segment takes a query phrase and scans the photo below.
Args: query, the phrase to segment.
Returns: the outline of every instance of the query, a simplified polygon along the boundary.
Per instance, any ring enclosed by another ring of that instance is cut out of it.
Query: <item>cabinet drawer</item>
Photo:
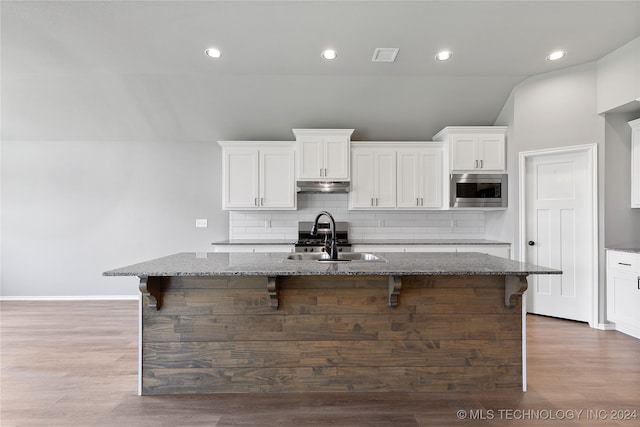
[[[608,268],[622,271],[633,272],[640,274],[640,254],[637,254],[628,252],[612,251],[608,251]]]

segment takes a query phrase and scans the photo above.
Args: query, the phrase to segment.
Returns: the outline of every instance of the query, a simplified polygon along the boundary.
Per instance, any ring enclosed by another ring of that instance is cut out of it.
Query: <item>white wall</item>
[[[106,270],[181,251],[208,251],[212,242],[226,237],[227,213],[220,211],[221,189],[219,183],[219,167],[212,160],[220,157],[220,148],[214,143],[172,143],[152,141],[2,141],[2,251],[3,261],[1,293],[2,297],[31,296],[137,295],[137,278],[107,278],[100,275]],[[208,218],[212,227],[195,229],[195,218]]]
[[[505,240],[511,243],[514,258],[519,258],[518,219],[518,160],[520,152],[549,148],[595,143],[601,146],[604,142],[604,119],[596,114],[596,63],[592,63],[536,76],[527,80],[515,87],[496,124],[509,126],[507,150],[507,164],[510,175],[509,208],[505,213],[487,213],[487,238]],[[600,182],[603,182],[603,163],[601,158]],[[508,227],[500,227],[506,222]]]
[[[604,321],[605,286],[604,247],[640,247],[640,210],[630,208],[630,129],[625,122],[640,116],[640,107],[637,112],[598,114],[598,73],[596,62],[533,77],[515,87],[495,124],[509,126],[507,161],[512,184],[517,183],[519,153],[532,150],[594,143],[598,144],[598,171],[600,283],[600,321]],[[516,185],[511,185],[509,191],[509,208],[506,212],[486,213],[486,238],[503,240],[511,243],[514,258],[519,258],[518,217],[518,189]]]

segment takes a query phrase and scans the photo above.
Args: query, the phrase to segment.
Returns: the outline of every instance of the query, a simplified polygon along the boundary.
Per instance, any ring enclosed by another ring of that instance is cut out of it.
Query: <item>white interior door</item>
[[[529,276],[529,289],[527,293],[527,310],[533,313],[580,321],[591,321],[592,294],[596,278],[593,266],[594,255],[593,208],[594,199],[592,185],[592,164],[586,151],[569,151],[527,156],[525,164],[525,185],[526,233],[525,258],[527,262],[562,270],[563,275],[539,275]]]

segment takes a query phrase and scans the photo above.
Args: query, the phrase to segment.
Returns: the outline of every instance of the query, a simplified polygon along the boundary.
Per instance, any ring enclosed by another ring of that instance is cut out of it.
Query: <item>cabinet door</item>
[[[453,135],[451,138],[451,170],[473,170],[477,169],[479,165],[478,162],[477,143],[478,139],[476,135]]]
[[[321,171],[324,175],[324,147],[323,138],[320,136],[306,136],[298,139],[298,176],[302,179],[317,179],[321,178]]]
[[[443,155],[442,150],[432,149],[420,150],[419,156],[421,176],[420,187],[420,208],[437,208],[442,207],[443,169]]]
[[[419,150],[398,150],[398,160],[397,206],[404,208],[437,208],[442,207],[442,181],[443,157],[442,150],[436,149],[421,149]]]
[[[274,208],[278,209],[295,208],[296,204],[295,189],[294,162],[294,150],[285,148],[279,149],[265,149],[260,151],[260,199],[259,204],[261,208]]]
[[[259,189],[259,153],[257,149],[230,149],[224,151],[223,184],[223,209],[244,208],[258,208]]]
[[[349,147],[349,138],[340,136],[329,136],[324,138],[324,144],[323,163],[321,177],[326,179],[335,180],[349,180],[349,157],[350,152]]]
[[[607,316],[608,320],[615,322],[617,330],[631,335],[640,338],[640,280],[638,272],[634,273],[610,268],[609,266],[607,277]]]
[[[352,150],[352,169],[351,188],[349,194],[350,208],[371,208],[373,205],[374,191],[374,181],[373,177],[375,172],[375,167],[374,154],[373,150],[369,149],[358,148]]]
[[[478,151],[479,169],[484,170],[499,170],[501,171],[506,169],[505,158],[505,140],[503,135],[497,134],[492,135],[480,135],[478,138]]]
[[[631,198],[631,208],[640,208],[640,122],[632,128],[631,165],[631,189],[632,193]]]
[[[394,150],[376,150],[374,155],[375,163],[374,174],[370,179],[375,182],[374,208],[396,208],[396,154]]]
[[[398,150],[397,155],[397,207],[404,208],[416,208],[420,206],[420,200],[421,196],[419,183],[421,179],[420,162],[419,154],[415,151],[411,150]]]

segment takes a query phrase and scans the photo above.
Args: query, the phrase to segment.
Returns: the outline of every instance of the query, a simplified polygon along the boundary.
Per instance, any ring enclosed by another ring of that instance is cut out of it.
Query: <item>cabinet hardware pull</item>
[[[376,196],[375,201],[375,206],[378,206],[378,199]]]
[[[480,168],[483,168],[483,160],[480,160]]]
[[[637,288],[638,288],[639,291],[640,289],[640,276],[638,276],[637,280],[638,284]]]
[[[419,198],[416,198],[416,206],[419,206]]]
[[[324,171],[324,175],[326,178],[327,174],[327,168],[325,168]]]
[[[264,206],[264,198],[261,198],[260,201],[261,206]]]
[[[256,198],[258,197],[254,198],[254,206],[258,206],[258,198]]]
[[[373,206],[374,206],[374,200],[375,199],[371,198],[371,202],[370,205]]]
[[[630,266],[632,265],[628,263],[626,263],[618,262],[619,265]]]
[[[478,160],[475,160],[475,168],[478,168]]]
[[[424,199],[422,198],[420,198],[421,204],[419,205],[424,206]]]
[[[324,169],[320,168],[320,175],[322,178],[323,174],[323,170]]]

